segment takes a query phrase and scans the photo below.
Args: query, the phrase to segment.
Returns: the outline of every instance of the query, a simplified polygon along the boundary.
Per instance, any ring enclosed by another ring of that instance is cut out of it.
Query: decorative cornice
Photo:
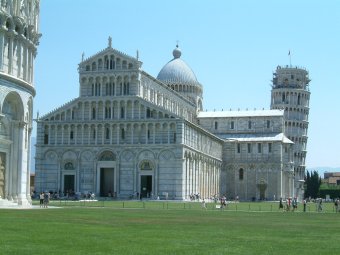
[[[0,78],[3,78],[5,80],[15,83],[15,84],[24,88],[34,97],[36,94],[36,92],[33,86],[29,83],[21,79],[15,77],[11,75],[7,74],[3,72],[0,72]]]

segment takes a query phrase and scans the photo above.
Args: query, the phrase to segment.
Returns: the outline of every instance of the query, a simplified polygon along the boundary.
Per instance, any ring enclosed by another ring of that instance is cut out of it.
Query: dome
[[[170,61],[162,68],[157,77],[157,79],[167,84],[168,85],[174,84],[191,85],[196,85],[200,86],[200,85],[194,73],[188,65],[181,59],[180,58],[181,54],[181,50],[179,49],[178,44],[174,50],[173,49],[173,54],[174,58]]]

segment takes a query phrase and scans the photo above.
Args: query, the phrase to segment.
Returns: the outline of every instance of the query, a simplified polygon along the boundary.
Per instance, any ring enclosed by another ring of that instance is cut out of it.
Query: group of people
[[[283,211],[295,211],[297,208],[297,198],[288,198],[287,197],[285,206],[284,206],[282,197],[281,199],[280,197],[279,204],[279,209]],[[322,212],[323,210],[323,199],[321,198],[315,200],[317,213],[318,212]],[[335,199],[334,198],[334,203],[335,213],[340,212],[340,202],[339,198]],[[305,200],[304,198],[302,201],[303,208],[303,212],[306,212],[307,202],[306,198]]]
[[[285,211],[283,210],[288,211],[293,211],[297,210],[298,202],[297,204],[297,199],[296,197],[292,198],[290,197],[286,199],[286,203],[284,207],[283,203],[283,199],[281,198],[280,197],[279,204],[279,209]],[[305,204],[304,206],[304,212],[305,210]]]
[[[39,194],[40,204],[40,208],[48,208],[48,206],[50,198],[50,193],[46,191],[47,192],[42,192]]]

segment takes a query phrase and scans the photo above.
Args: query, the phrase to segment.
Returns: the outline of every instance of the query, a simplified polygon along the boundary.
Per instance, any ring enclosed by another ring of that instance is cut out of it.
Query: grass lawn
[[[239,203],[237,211],[230,209],[222,211],[214,209],[213,204],[208,204],[208,210],[201,210],[198,203],[186,204],[184,209],[184,203],[171,203],[166,210],[164,203],[153,203],[129,202],[122,207],[122,202],[118,202],[121,206],[114,203],[105,207],[86,207],[70,206],[53,209],[12,210],[6,209],[0,211],[0,254],[140,254],[290,254],[337,254],[340,250],[340,214],[329,212],[317,213],[313,212],[278,212],[276,207],[270,211],[262,208],[270,208],[268,203],[253,203],[257,207],[263,204],[261,210],[249,211],[249,204]]]

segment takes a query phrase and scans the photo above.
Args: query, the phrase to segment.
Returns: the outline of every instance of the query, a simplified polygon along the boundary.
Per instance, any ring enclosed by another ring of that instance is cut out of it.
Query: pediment
[[[82,62],[79,65],[79,71],[94,71],[113,70],[118,69],[116,70],[127,69],[139,69],[143,63],[137,59],[119,51],[111,47],[107,47],[107,48],[88,58],[82,58]]]

